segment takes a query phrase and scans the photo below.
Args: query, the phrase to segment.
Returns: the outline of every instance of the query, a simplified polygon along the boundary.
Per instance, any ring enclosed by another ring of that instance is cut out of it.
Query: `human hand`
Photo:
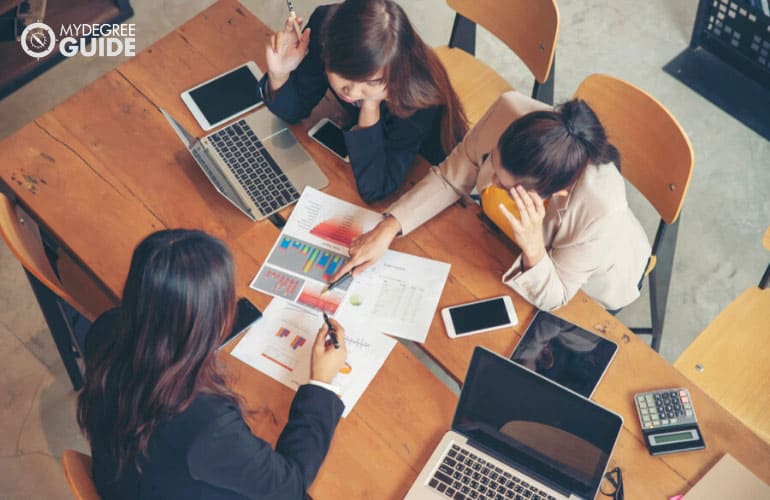
[[[284,29],[270,35],[266,48],[266,60],[270,86],[270,90],[277,91],[285,83],[292,71],[296,69],[307,54],[310,36],[310,29],[305,29],[298,38],[294,23],[301,27],[303,19],[299,17],[292,18],[288,17],[285,23]]]
[[[545,247],[543,235],[543,221],[545,214],[545,207],[543,201],[535,191],[527,191],[521,185],[510,188],[510,193],[516,204],[520,215],[520,219],[516,218],[502,203],[498,205],[510,224],[514,234],[516,244],[521,248],[523,257],[523,266],[525,270],[537,264],[545,255]]]
[[[362,128],[370,127],[378,122],[380,118],[380,106],[383,101],[387,99],[387,87],[382,92],[374,96],[364,98],[360,102],[360,109],[358,122],[358,126]]]
[[[347,351],[345,341],[345,329],[334,319],[329,317],[329,322],[333,325],[339,342],[339,348],[334,348],[332,342],[325,340],[329,330],[325,321],[318,332],[315,340],[311,357],[310,379],[329,384],[339,371],[344,367],[347,357]]]
[[[338,270],[332,278],[332,282],[351,270],[354,275],[362,272],[380,259],[388,248],[395,237],[402,229],[400,224],[393,216],[388,216],[378,223],[378,225],[370,231],[355,238],[351,243],[349,251],[350,260]]]

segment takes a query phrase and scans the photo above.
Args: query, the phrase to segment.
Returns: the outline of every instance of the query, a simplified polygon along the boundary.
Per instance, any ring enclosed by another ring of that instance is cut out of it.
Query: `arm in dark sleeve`
[[[266,97],[265,102],[266,106],[278,117],[290,123],[294,123],[308,116],[324,95],[329,86],[321,56],[320,35],[322,25],[328,11],[328,7],[319,7],[312,14],[305,29],[311,28],[311,35],[307,54],[298,67],[290,74],[289,78],[279,90],[273,93],[269,91],[268,75],[266,73],[260,83],[263,93]]]
[[[304,385],[299,388],[292,403],[288,422],[279,439],[275,450],[266,442],[253,435],[235,408],[214,420],[194,441],[188,453],[188,468],[193,479],[204,481],[214,486],[232,491],[248,498],[270,497],[292,499],[301,499],[315,477],[328,450],[333,433],[344,407],[340,399],[330,391],[314,385]]]
[[[107,311],[102,314],[92,323],[87,332],[84,340],[83,351],[83,356],[86,370],[95,363],[103,358],[103,351],[107,349],[114,341],[115,336],[114,332],[119,316],[119,309],[115,308]]]
[[[364,201],[368,203],[385,197],[397,190],[402,184],[435,120],[436,114],[440,112],[440,107],[433,107],[417,111],[407,119],[398,118],[383,109],[380,120],[372,126],[345,132],[345,138],[351,164],[359,193]]]

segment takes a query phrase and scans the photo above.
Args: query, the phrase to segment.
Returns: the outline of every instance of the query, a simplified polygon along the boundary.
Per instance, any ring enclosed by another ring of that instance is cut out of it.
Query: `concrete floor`
[[[769,143],[659,69],[688,44],[697,5],[697,0],[560,0],[561,24],[557,53],[556,84],[557,101],[568,99],[583,78],[596,71],[621,77],[647,90],[671,110],[689,135],[696,154],[696,168],[683,210],[665,332],[660,353],[672,362],[711,319],[745,288],[756,284],[770,257],[761,247],[761,238],[770,220],[770,176],[767,163]],[[19,264],[4,245],[0,245],[0,422],[0,498],[70,498],[58,459],[64,448],[89,450],[74,421],[75,396]],[[75,58],[61,64],[0,102],[0,138],[12,133],[120,63],[121,59]],[[133,0],[139,51],[214,2],[210,0]],[[442,0],[403,1],[404,6],[419,31],[430,45],[446,44],[454,15]],[[532,81],[527,69],[496,39],[481,31],[477,54],[519,89],[529,91]],[[245,5],[273,27],[279,26],[286,10],[284,0],[243,0]],[[631,192],[631,204],[652,239],[658,218],[642,196]],[[647,304],[645,296],[619,315],[626,324],[641,324],[645,318]],[[297,12],[308,15],[318,1],[296,0]]]

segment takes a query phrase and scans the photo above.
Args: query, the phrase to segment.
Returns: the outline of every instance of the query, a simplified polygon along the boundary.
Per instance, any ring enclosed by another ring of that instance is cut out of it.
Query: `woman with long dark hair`
[[[500,203],[516,243],[522,252],[501,279],[538,309],[551,310],[566,304],[581,288],[610,311],[622,308],[640,296],[638,285],[650,254],[650,245],[644,230],[628,206],[618,152],[608,141],[604,128],[590,107],[581,100],[569,101],[553,109],[515,91],[502,95],[445,161],[386,210],[387,215],[375,229],[353,241],[350,250],[351,260],[337,272],[343,273],[355,266],[357,274],[379,259],[397,235],[410,232],[474,189],[481,193],[490,186],[504,189],[521,215],[516,216]]]
[[[318,332],[311,363],[311,383],[301,386],[294,398],[287,423],[275,448],[252,434],[243,419],[240,399],[227,388],[215,354],[233,324],[236,307],[233,262],[228,248],[220,241],[198,230],[164,230],[149,235],[134,251],[121,306],[100,316],[89,331],[85,344],[86,383],[78,399],[78,423],[91,443],[94,481],[103,499],[177,498],[302,498],[322,463],[344,405],[327,386],[346,360],[344,341],[338,350],[325,345],[326,326]]]
[[[355,119],[355,125],[344,133],[353,172],[360,195],[367,203],[380,199],[399,189],[418,152],[432,164],[439,164],[467,132],[467,120],[442,64],[431,48],[425,44],[415,31],[402,8],[392,0],[346,0],[340,4],[317,7],[299,39],[293,23],[303,21],[299,18],[287,20],[284,29],[272,35],[267,47],[267,73],[261,84],[267,105],[276,115],[291,123],[307,117],[330,87],[341,104]]]

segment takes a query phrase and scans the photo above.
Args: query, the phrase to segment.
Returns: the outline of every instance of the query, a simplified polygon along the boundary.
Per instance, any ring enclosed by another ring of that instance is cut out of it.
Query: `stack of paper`
[[[309,380],[310,355],[317,332],[323,322],[321,310],[334,316],[346,329],[347,364],[332,382],[339,388],[348,414],[395,346],[395,341],[383,333],[421,342],[425,340],[450,268],[449,264],[389,250],[379,262],[355,278],[324,294],[324,290],[334,274],[349,260],[348,250],[352,240],[375,226],[382,218],[377,213],[335,198],[307,187],[265,262],[251,283],[252,288],[277,297],[234,349],[232,354],[255,368],[294,389]]]

